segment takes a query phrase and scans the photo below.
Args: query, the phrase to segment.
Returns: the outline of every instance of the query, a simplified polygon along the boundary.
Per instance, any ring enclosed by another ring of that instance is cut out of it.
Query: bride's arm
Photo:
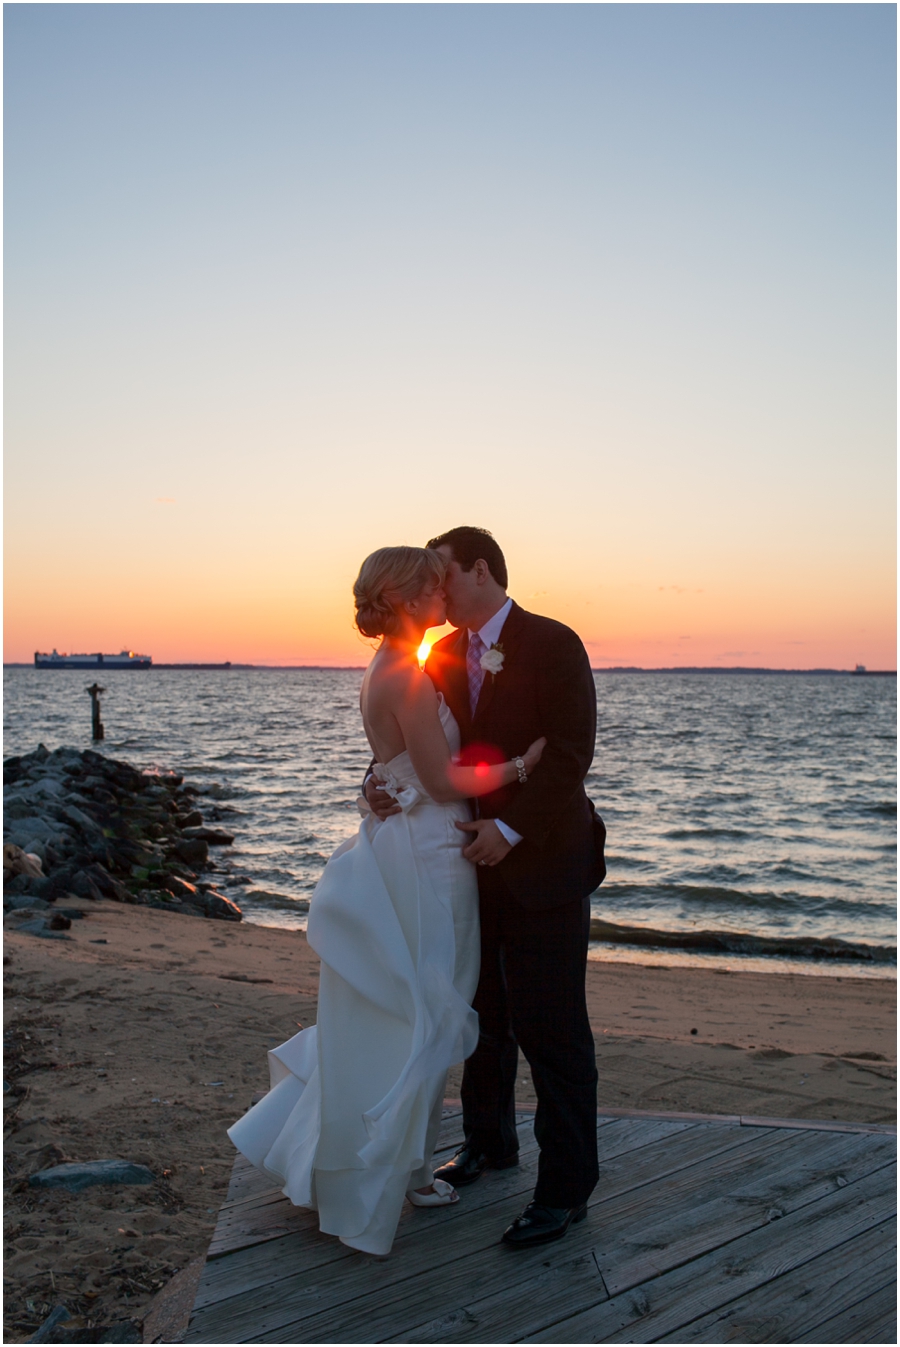
[[[401,691],[393,711],[401,730],[415,772],[430,797],[441,803],[488,794],[518,780],[518,770],[514,760],[492,765],[460,766],[453,761],[439,715],[438,696],[429,677],[416,671]],[[527,772],[538,762],[543,744],[539,741],[524,754]]]

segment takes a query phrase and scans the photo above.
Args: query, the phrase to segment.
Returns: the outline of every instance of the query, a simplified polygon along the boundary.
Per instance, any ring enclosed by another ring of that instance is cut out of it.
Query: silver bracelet
[[[528,778],[525,768],[525,763],[522,757],[516,757],[513,761],[517,771],[519,784],[525,784]]]

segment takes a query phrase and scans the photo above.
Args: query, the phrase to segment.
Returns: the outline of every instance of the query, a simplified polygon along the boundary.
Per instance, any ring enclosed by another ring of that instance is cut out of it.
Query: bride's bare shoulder
[[[391,709],[418,704],[436,696],[431,680],[417,664],[403,659],[380,659],[377,655],[370,665],[364,677],[362,693],[363,699],[371,705],[376,703],[383,707]]]

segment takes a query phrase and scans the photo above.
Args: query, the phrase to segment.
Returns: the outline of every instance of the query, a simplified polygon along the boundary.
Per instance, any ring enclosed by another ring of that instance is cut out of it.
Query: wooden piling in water
[[[97,741],[103,740],[105,733],[100,716],[100,704],[99,697],[106,689],[100,686],[96,682],[86,689],[92,700],[92,740]]]

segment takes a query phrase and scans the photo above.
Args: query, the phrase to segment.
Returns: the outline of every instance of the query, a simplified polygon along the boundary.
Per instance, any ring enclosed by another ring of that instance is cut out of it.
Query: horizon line
[[[823,675],[864,677],[869,676],[897,676],[897,669],[836,668],[832,667],[790,668],[766,666],[651,666],[618,665],[598,667],[591,666],[592,673],[633,673],[637,674],[676,673]],[[256,670],[261,671],[298,671],[302,670],[321,671],[364,671],[367,665],[311,664],[278,664],[184,661],[180,662],[161,662],[140,670],[104,668],[103,672],[150,672],[154,669],[223,672]],[[2,668],[37,668],[32,662],[20,661],[5,661]],[[91,672],[75,669],[70,672]]]

